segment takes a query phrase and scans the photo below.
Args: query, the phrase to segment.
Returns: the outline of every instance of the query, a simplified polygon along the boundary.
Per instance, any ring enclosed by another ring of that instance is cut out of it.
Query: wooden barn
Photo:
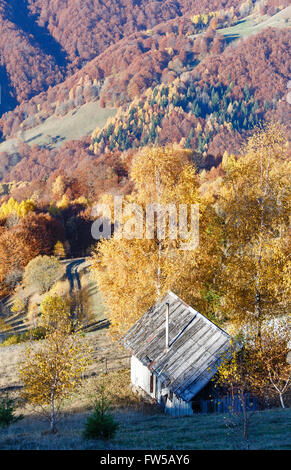
[[[131,351],[131,381],[134,386],[143,390],[164,407],[165,413],[175,416],[192,415],[196,396],[207,387],[211,379],[216,372],[222,353],[229,349],[231,339],[229,335],[183,301],[170,291],[161,302],[159,302],[147,311],[124,336],[122,341],[125,347]]]

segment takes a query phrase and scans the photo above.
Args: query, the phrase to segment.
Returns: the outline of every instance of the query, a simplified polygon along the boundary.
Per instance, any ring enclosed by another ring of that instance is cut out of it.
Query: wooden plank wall
[[[242,406],[241,402],[237,396],[234,397],[228,396],[225,397],[212,399],[213,400],[200,400],[201,413],[213,413],[211,412],[220,413],[227,413],[232,411],[237,412],[242,411]],[[258,401],[256,397],[252,397],[248,395],[247,396],[245,401],[246,405],[248,411],[256,411],[258,408]]]

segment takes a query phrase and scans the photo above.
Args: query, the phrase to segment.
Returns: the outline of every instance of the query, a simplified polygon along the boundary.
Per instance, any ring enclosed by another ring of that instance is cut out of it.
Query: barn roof
[[[157,303],[146,312],[125,335],[122,340],[125,347],[130,349],[132,354],[136,357],[156,375],[160,377],[169,389],[186,401],[191,400],[210,380],[215,373],[222,353],[228,349],[230,344],[230,336],[200,313],[196,311],[173,293],[169,292],[162,301]],[[169,303],[169,349],[166,348],[166,330],[165,323],[167,303]]]

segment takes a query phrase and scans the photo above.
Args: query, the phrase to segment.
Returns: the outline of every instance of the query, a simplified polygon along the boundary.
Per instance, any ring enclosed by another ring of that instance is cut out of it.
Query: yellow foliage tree
[[[290,163],[287,157],[286,137],[283,130],[278,124],[272,123],[264,129],[259,130],[250,138],[243,157],[236,159],[232,156],[225,155],[223,163],[225,174],[219,197],[218,210],[223,214],[225,222],[223,271],[221,287],[224,301],[221,307],[225,314],[238,325],[249,322],[257,325],[259,337],[262,323],[267,316],[285,314],[288,309],[288,294],[290,290],[290,259],[287,255],[288,245],[288,232],[290,208]]]
[[[52,185],[52,192],[55,197],[56,198],[58,199],[62,197],[64,194],[66,187],[65,181],[63,176],[61,175],[59,175],[55,180]]]
[[[64,246],[62,242],[60,241],[59,241],[55,244],[54,251],[54,256],[58,258],[62,259],[66,257],[66,254]]]
[[[41,325],[48,333],[57,329],[67,328],[72,329],[72,323],[70,315],[70,305],[69,301],[63,299],[63,298],[56,295],[51,295],[47,294],[41,304]]]
[[[56,203],[56,207],[60,209],[65,209],[69,207],[70,203],[70,201],[67,195],[65,193],[60,200]]]
[[[2,204],[0,210],[0,219],[5,219],[10,216],[14,214],[21,218],[23,218],[30,212],[34,211],[35,209],[35,205],[34,201],[30,199],[26,200],[24,200],[20,203],[19,203],[14,199],[11,197],[7,202]]]
[[[50,432],[56,432],[56,418],[62,401],[73,393],[80,384],[82,374],[90,362],[90,352],[88,348],[80,339],[76,334],[71,334],[71,321],[65,313],[64,306],[60,305],[58,309],[56,298],[52,303],[49,299],[46,303],[46,308],[43,307],[44,322],[47,333],[46,338],[40,349],[29,346],[26,351],[23,364],[20,366],[19,373],[24,386],[22,394],[25,399],[36,409],[40,408],[48,417],[50,422]]]
[[[288,347],[288,343],[290,340],[290,329],[287,322],[281,321],[271,324],[263,324],[260,345],[253,352],[253,359],[259,366],[253,377],[254,384],[256,385],[256,393],[269,398],[273,396],[278,396],[282,407],[285,408],[284,398],[284,394],[290,390],[291,368],[287,361]]]
[[[167,223],[167,232],[163,237],[158,232],[156,222],[153,227],[154,232],[150,238],[143,224],[150,203],[167,208],[170,204],[178,208],[181,203],[188,207],[200,203],[200,224],[206,228],[206,220],[210,213],[204,206],[203,201],[198,194],[198,180],[194,166],[189,161],[191,152],[172,147],[165,148],[146,148],[136,155],[133,162],[130,175],[134,185],[133,193],[126,198],[122,220],[117,220],[127,237],[102,240],[97,246],[93,258],[93,271],[96,276],[99,288],[103,295],[111,323],[111,333],[117,337],[127,330],[144,312],[170,289],[183,296],[186,301],[197,303],[202,300],[201,293],[205,284],[213,276],[209,273],[215,266],[215,262],[210,262],[204,248],[211,245],[214,231],[206,234],[207,241],[204,245],[187,250],[182,250],[182,239],[180,234],[173,238],[170,236],[169,223]],[[142,234],[136,235],[136,220],[141,216]],[[158,209],[157,217],[162,216],[162,210]],[[177,224],[181,219],[177,213]],[[133,223],[132,213],[136,213]]]
[[[191,17],[191,21],[192,21],[194,25],[198,25],[200,23],[201,19],[201,15],[197,14],[198,15],[193,15],[195,16]]]

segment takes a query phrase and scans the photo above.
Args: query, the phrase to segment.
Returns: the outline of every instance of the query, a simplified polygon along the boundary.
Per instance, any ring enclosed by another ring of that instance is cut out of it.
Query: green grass
[[[179,418],[172,418],[162,415],[153,416],[148,418],[122,423],[124,437],[119,436],[119,444],[124,447],[133,443],[136,448],[166,449],[183,449],[212,450],[241,448],[241,441],[238,429],[237,432],[230,434],[226,425],[229,415],[214,414],[202,415],[200,414],[193,417]],[[250,433],[250,448],[255,449],[283,449],[290,448],[290,435],[287,434],[287,420],[291,418],[291,409],[285,410],[278,409],[260,412],[256,412],[252,417]]]

